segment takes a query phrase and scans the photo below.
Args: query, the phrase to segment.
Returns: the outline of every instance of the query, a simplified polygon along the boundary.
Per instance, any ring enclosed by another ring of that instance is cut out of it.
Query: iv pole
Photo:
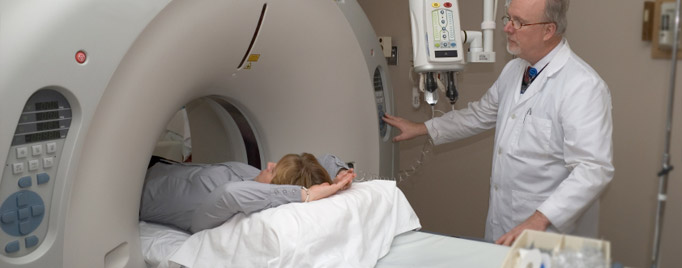
[[[672,51],[672,64],[670,79],[670,86],[669,90],[667,118],[665,137],[665,141],[662,170],[657,174],[659,178],[659,186],[658,201],[656,219],[654,238],[652,260],[652,268],[658,268],[659,262],[660,239],[663,222],[663,217],[667,195],[667,186],[668,174],[673,168],[670,164],[670,157],[669,153],[671,138],[672,123],[674,99],[674,95],[676,78],[677,58],[678,48],[680,16],[680,4],[681,0],[677,0],[675,12],[676,12],[674,28],[674,35]]]

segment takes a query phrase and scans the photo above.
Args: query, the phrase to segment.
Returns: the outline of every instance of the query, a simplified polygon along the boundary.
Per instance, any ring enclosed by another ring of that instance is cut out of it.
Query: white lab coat
[[[598,196],[613,177],[611,98],[607,85],[592,68],[572,52],[565,39],[559,45],[552,59],[523,95],[518,96],[523,73],[529,63],[521,59],[514,59],[507,64],[496,82],[479,101],[470,103],[467,108],[450,112],[441,117],[426,122],[427,130],[436,145],[471,136],[496,126],[489,205],[485,238],[489,240],[495,240],[528,218],[536,210],[542,212],[552,223],[548,231],[593,237],[597,236],[598,214]]]

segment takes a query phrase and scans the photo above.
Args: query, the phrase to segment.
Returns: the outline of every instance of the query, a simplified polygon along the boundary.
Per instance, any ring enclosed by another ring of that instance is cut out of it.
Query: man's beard
[[[513,48],[512,49],[510,45],[512,42],[508,37],[507,39],[507,43],[506,48],[508,52],[509,53],[513,55],[518,56],[519,53],[520,55],[520,47],[518,43],[519,42],[514,42],[516,46]]]

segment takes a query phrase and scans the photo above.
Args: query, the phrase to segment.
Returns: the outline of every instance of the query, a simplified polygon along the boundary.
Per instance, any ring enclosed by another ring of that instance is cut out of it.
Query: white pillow
[[[238,214],[221,226],[193,234],[171,257],[170,262],[190,267],[373,267],[380,258],[387,254],[394,237],[404,232],[421,228],[418,218],[402,192],[398,189],[393,181],[369,181],[371,182],[354,183],[351,188],[328,198],[308,203],[292,203],[248,215]]]

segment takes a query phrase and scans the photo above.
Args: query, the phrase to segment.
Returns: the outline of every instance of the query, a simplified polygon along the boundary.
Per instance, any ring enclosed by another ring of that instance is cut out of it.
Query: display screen
[[[47,132],[44,132],[26,135],[25,136],[25,142],[28,143],[37,142],[61,138],[61,132],[59,131],[51,131]]]
[[[51,111],[53,112],[48,112],[36,113],[36,121],[41,121],[45,120],[58,119],[59,117],[59,111]]]
[[[46,130],[56,129],[60,128],[60,124],[59,121],[52,121],[48,122],[38,123],[36,125],[37,131],[41,131]]]
[[[35,109],[36,111],[47,110],[52,110],[57,109],[59,108],[58,103],[58,101],[50,101],[48,102],[39,102],[35,103]]]

